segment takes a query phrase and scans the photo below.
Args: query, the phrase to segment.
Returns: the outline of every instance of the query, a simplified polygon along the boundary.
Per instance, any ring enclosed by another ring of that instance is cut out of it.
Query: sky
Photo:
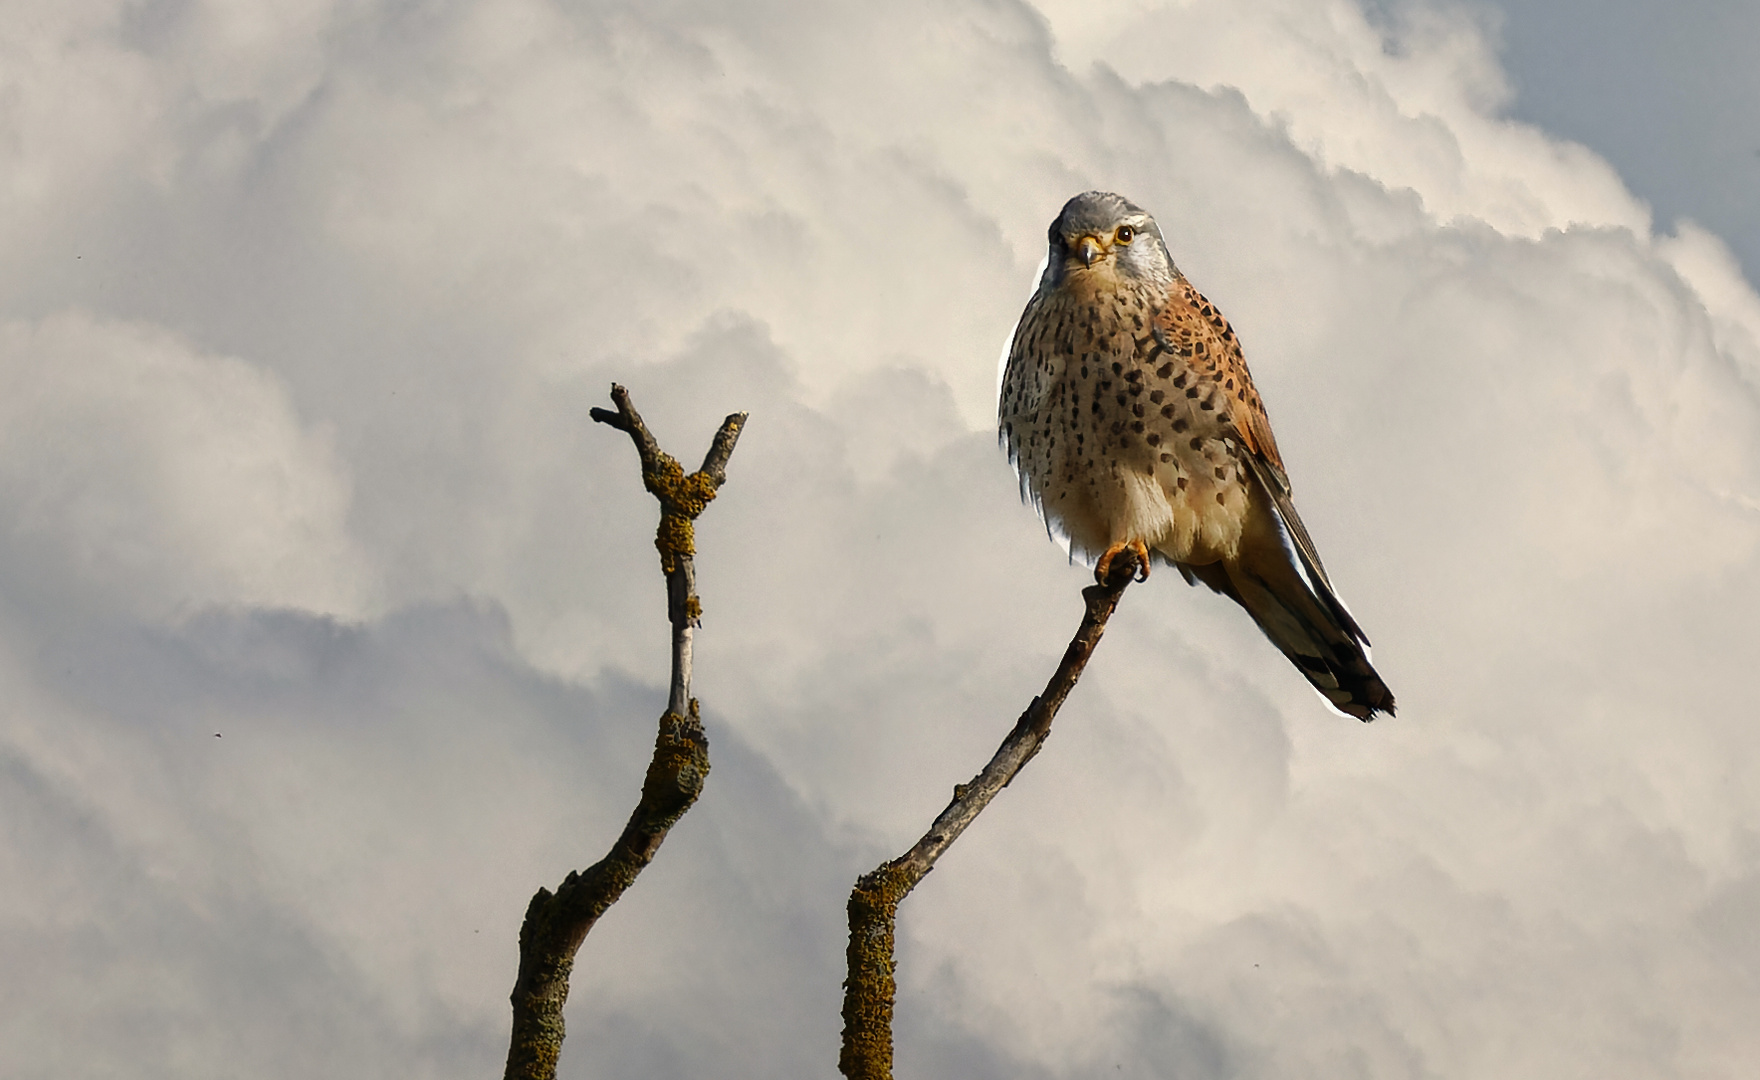
[[[705,795],[579,955],[562,1077],[834,1076],[847,893],[856,876],[909,847],[1042,685],[1079,619],[1086,581],[1022,502],[993,432],[997,357],[1032,286],[1047,223],[1076,191],[1116,189],[1155,213],[1176,260],[1240,333],[1309,527],[1401,707],[1369,726],[1332,715],[1237,608],[1164,570],[1129,592],[1047,746],[904,904],[899,930],[898,1075],[1239,1078],[1731,1078],[1760,1057],[1760,746],[1752,675],[1760,659],[1760,201],[1760,87],[1735,46],[1752,6],[1707,4],[1669,21],[1653,1],[1478,6],[1414,0],[945,0],[936,4],[310,0],[10,0],[0,42],[0,1073],[27,1078],[478,1077],[502,1067],[520,919],[531,893],[600,858],[631,809],[666,693],[667,629],[648,498],[627,439],[586,418],[622,382],[666,448],[694,463],[725,413],[751,412],[720,496],[699,524],[697,676],[715,764]]]
[[[1678,4],[1651,2],[1595,3],[1584,0],[1544,0],[1504,5],[1500,13],[1505,63],[1517,92],[1511,114],[1592,147],[1618,169],[1630,189],[1648,202],[1665,229],[1684,216],[1722,236],[1740,258],[1750,282],[1760,279],[1760,68],[1753,63],[1752,43],[1760,37],[1760,6],[1740,0]]]

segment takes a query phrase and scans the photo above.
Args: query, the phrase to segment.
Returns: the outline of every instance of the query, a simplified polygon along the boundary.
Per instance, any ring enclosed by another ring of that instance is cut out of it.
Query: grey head
[[[1122,196],[1109,192],[1091,191],[1070,198],[1048,229],[1048,261],[1039,288],[1055,288],[1073,275],[1084,273],[1115,274],[1121,281],[1166,287],[1179,275],[1155,221],[1148,213]]]

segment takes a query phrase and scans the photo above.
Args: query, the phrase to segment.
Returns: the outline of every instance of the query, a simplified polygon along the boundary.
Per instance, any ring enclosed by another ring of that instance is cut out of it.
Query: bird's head
[[[1153,217],[1117,193],[1090,191],[1068,200],[1048,230],[1049,252],[1042,286],[1052,287],[1093,274],[1096,281],[1115,278],[1115,282],[1167,286],[1177,273]]]

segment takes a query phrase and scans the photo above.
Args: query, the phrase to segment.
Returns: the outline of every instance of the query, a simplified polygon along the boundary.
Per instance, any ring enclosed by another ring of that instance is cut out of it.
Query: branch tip
[[[710,477],[717,486],[725,481],[725,471],[728,460],[736,445],[749,414],[744,411],[726,417],[713,439],[699,471]]]

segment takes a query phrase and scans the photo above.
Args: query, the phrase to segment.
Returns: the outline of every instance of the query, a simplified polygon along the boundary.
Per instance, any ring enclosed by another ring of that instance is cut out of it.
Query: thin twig
[[[617,410],[591,409],[591,418],[629,433],[640,458],[645,487],[660,501],[661,515],[656,541],[666,579],[673,648],[668,711],[660,718],[656,743],[639,802],[625,828],[607,856],[583,872],[571,872],[555,892],[541,888],[530,902],[520,936],[520,968],[512,995],[513,1025],[505,1076],[508,1080],[553,1080],[564,1035],[563,1010],[575,957],[587,933],[654,857],[672,825],[693,805],[711,768],[697,701],[690,696],[692,634],[702,615],[694,580],[694,521],[726,480],[726,465],[748,414],[728,415],[715,436],[701,470],[686,476],[675,459],[660,449],[622,386],[613,385],[611,395]]]
[[[862,876],[853,888],[848,907],[850,929],[843,1015],[845,1025],[839,1067],[848,1080],[891,1080],[893,1049],[891,1024],[896,987],[894,976],[894,939],[897,907],[987,805],[1039,751],[1049,734],[1053,719],[1083,671],[1136,568],[1134,558],[1115,562],[1106,581],[1082,590],[1086,613],[1043,693],[1034,698],[986,766],[967,784],[956,785],[952,801],[918,842],[903,855]]]

